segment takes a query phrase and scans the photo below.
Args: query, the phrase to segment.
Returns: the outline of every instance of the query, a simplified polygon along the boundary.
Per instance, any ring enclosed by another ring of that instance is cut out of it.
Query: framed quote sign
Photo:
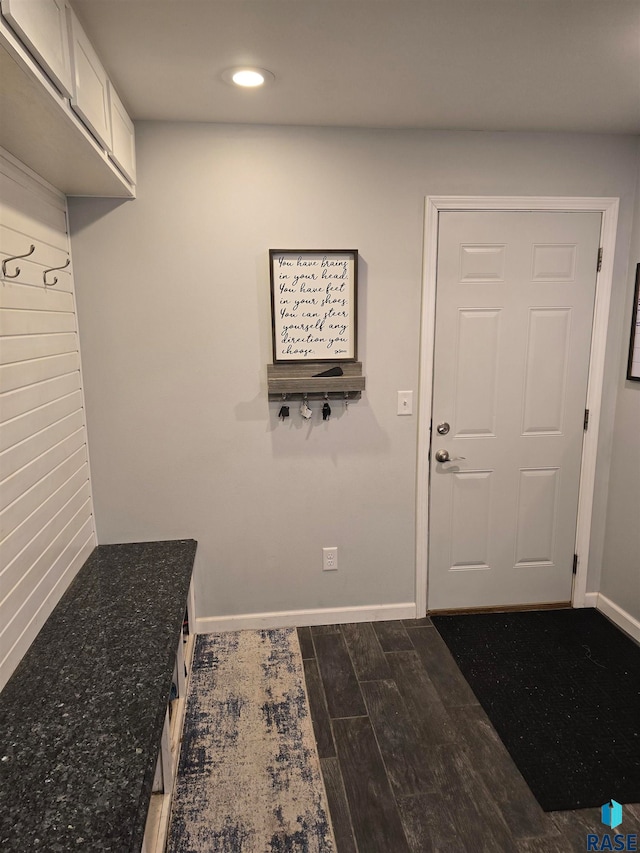
[[[640,263],[636,268],[636,276],[633,307],[632,310],[632,319],[630,343],[627,374],[627,379],[640,382],[640,280]]]
[[[357,361],[357,250],[272,250],[270,254],[270,268],[274,363],[313,361]]]

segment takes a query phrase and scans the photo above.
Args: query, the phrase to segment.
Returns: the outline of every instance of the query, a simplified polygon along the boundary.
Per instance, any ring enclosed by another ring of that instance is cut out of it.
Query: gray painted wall
[[[618,389],[611,461],[605,544],[600,592],[640,621],[640,383],[625,380],[635,278],[636,264],[640,262],[640,172],[639,168],[633,231],[625,298],[621,343],[621,362],[616,384]],[[640,146],[638,160],[640,166]]]
[[[361,130],[143,123],[137,126],[139,185],[136,202],[77,199],[69,201],[96,514],[100,542],[193,536],[200,542],[196,569],[199,617],[414,601],[416,417],[396,417],[396,390],[418,389],[421,279],[424,197],[430,194],[620,196],[621,204],[601,436],[602,464],[598,470],[589,589],[598,589],[605,530],[608,466],[621,355],[620,336],[627,333],[628,261],[635,191],[637,144],[632,138],[610,136]],[[268,262],[269,247],[358,248],[361,256],[359,352],[367,379],[367,392],[346,412],[336,403],[331,421],[323,423],[317,409],[312,423],[303,422],[293,409],[289,422],[277,421],[278,404],[266,401],[266,365],[271,359]],[[321,548],[339,546],[339,573],[321,572]]]

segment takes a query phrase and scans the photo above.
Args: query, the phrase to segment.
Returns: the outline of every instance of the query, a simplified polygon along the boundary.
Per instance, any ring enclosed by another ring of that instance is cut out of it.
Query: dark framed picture
[[[270,265],[271,297],[274,363],[314,361],[357,361],[357,250],[270,249]]]
[[[640,382],[640,279],[640,262],[636,268],[636,276],[632,317],[630,343],[627,374],[627,379]]]

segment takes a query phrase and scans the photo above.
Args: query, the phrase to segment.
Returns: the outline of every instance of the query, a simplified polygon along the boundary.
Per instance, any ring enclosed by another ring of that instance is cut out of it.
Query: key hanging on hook
[[[312,415],[312,411],[307,404],[307,394],[304,394],[303,397],[300,408],[300,412],[301,416],[305,419],[310,419]]]
[[[287,397],[287,393],[282,393],[282,398],[283,404],[280,409],[278,415],[279,418],[284,421],[285,419],[289,417],[289,407],[286,403]]]
[[[329,420],[331,413],[331,408],[328,401],[328,393],[325,393],[325,401],[323,406],[322,411],[323,420]]]

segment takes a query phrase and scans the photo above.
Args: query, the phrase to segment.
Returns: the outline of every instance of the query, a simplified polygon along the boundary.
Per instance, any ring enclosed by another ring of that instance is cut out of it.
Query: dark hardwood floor
[[[466,853],[511,853],[567,853],[587,850],[587,833],[604,834],[599,809],[546,813],[540,808],[429,619],[298,628],[314,730],[339,853]],[[640,805],[625,805],[623,823],[615,833],[640,833]]]

